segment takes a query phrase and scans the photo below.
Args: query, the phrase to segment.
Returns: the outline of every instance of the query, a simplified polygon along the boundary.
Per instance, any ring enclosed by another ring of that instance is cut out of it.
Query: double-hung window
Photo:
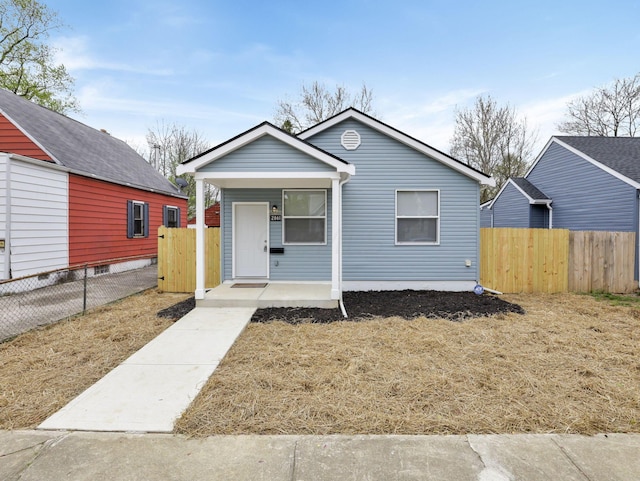
[[[149,233],[149,204],[144,202],[128,200],[127,203],[127,238],[133,238],[148,237]]]
[[[439,244],[439,238],[440,202],[438,190],[397,190],[396,195],[396,244]]]
[[[283,229],[283,244],[326,244],[327,197],[326,190],[283,190],[283,211],[282,215]]]
[[[180,208],[173,206],[163,206],[163,226],[170,228],[180,228]]]

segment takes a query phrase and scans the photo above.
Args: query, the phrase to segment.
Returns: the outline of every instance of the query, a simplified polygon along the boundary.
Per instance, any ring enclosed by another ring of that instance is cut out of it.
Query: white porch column
[[[205,295],[205,234],[204,227],[205,223],[204,194],[204,181],[201,179],[196,179],[196,229],[196,282],[195,299],[200,300],[204,299]]]
[[[331,299],[336,300],[340,298],[340,292],[341,288],[340,283],[340,250],[342,239],[340,216],[342,207],[341,202],[340,180],[335,178],[332,181],[332,267]]]

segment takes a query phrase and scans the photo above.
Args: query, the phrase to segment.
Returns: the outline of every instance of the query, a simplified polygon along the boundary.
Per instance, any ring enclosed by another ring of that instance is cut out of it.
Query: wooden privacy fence
[[[586,292],[590,291],[629,292],[635,290],[637,284],[634,280],[635,254],[635,233],[626,232],[572,231],[558,229],[482,228],[480,242],[481,284],[486,287],[508,293],[525,292]]]
[[[195,291],[196,273],[195,266],[196,257],[195,253],[196,229],[184,228],[173,228],[159,227],[158,232],[158,289],[167,292],[183,292],[187,293]],[[206,228],[205,233],[205,260],[206,264],[205,281],[205,288],[213,288],[220,284],[220,228]]]

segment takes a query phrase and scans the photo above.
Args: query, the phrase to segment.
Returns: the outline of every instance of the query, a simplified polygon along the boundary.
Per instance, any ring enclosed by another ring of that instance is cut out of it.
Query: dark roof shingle
[[[511,178],[511,180],[519,187],[530,197],[534,200],[552,200],[547,196],[528,180],[522,177]]]
[[[45,108],[5,90],[0,89],[0,112],[15,123],[61,164],[74,172],[133,187],[183,197],[179,190],[124,142],[104,132],[97,130],[70,118]]]
[[[640,181],[640,137],[608,137],[586,136],[553,136],[557,139],[580,151],[600,163],[639,183]]]

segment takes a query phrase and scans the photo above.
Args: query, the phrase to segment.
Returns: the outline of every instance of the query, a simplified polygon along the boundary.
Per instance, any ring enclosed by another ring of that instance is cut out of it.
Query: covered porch
[[[269,124],[265,123],[178,166],[178,174],[188,173],[193,175],[196,185],[196,284],[195,297],[199,304],[221,307],[222,303],[238,305],[253,303],[258,307],[335,307],[341,298],[342,286],[342,187],[355,173],[355,167]],[[205,182],[217,186],[221,192],[221,251],[220,261],[223,284],[214,290],[205,290],[204,193]],[[287,206],[292,193],[298,191],[309,197],[306,208],[315,212],[294,212],[287,219]],[[231,287],[243,283],[265,283],[263,288]],[[284,222],[289,228],[286,232],[311,236],[303,239],[285,233]]]
[[[282,307],[323,308],[338,308],[338,300],[331,298],[331,283],[304,283],[234,282],[228,282],[206,291],[204,298],[196,301],[197,307],[252,307],[259,308]]]

